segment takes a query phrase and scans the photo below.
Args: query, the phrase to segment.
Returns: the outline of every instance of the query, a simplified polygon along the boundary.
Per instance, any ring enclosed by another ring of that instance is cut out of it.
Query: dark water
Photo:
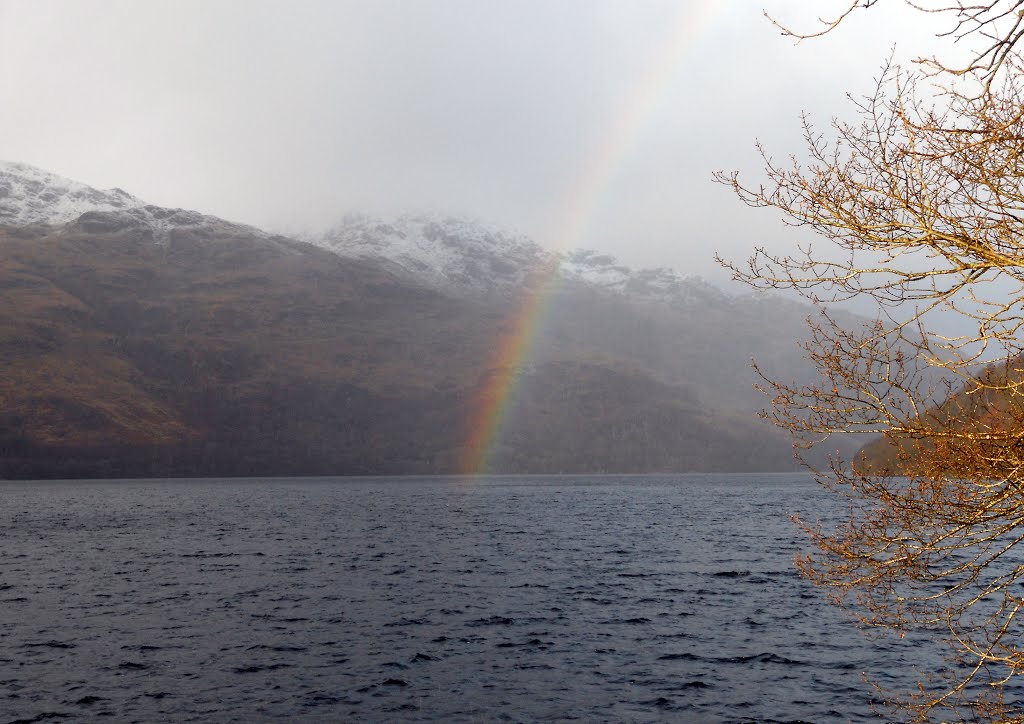
[[[856,721],[871,718],[871,689],[860,672],[874,672],[888,685],[912,685],[914,664],[929,653],[904,640],[868,640],[795,574],[791,561],[800,544],[787,514],[827,515],[834,502],[802,475],[735,476],[503,478],[67,482],[0,484],[0,721],[57,719],[248,721],[270,720],[609,721]]]

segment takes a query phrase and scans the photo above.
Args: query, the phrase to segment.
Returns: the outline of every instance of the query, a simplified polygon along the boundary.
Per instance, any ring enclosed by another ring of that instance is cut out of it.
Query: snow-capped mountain
[[[637,300],[686,306],[729,303],[732,298],[698,277],[684,276],[668,268],[633,270],[609,255],[582,249],[569,252],[548,251],[529,238],[468,217],[412,212],[389,220],[363,215],[351,215],[322,235],[304,235],[303,240],[345,257],[370,260],[413,282],[450,294],[465,297],[510,296],[534,279],[555,267],[561,281]],[[159,244],[168,243],[172,229],[203,228],[211,233],[244,233],[258,238],[283,241],[265,232],[194,211],[155,206],[118,188],[101,190],[22,163],[0,161],[0,225],[23,226],[37,223],[59,225],[78,220],[100,227],[109,222],[145,227],[151,232],[144,235]]]
[[[158,243],[166,242],[172,229],[205,227],[223,231],[244,229],[248,233],[269,238],[265,232],[194,211],[161,207],[150,204],[120,189],[99,190],[80,182],[68,179],[24,163],[0,161],[0,225],[21,226],[36,224],[59,225],[69,223],[88,213],[94,223],[101,222],[105,216],[150,228],[152,239]]]
[[[58,224],[70,222],[86,212],[117,212],[144,208],[148,204],[120,189],[102,191],[26,164],[0,161],[0,224],[19,226],[37,223]]]
[[[520,397],[510,409],[491,463],[494,472],[577,472],[789,469],[790,444],[754,425],[754,411],[763,405],[747,361],[755,356],[767,374],[808,375],[808,364],[791,340],[800,334],[809,308],[728,295],[699,280],[664,269],[637,271],[593,251],[551,252],[523,236],[463,218],[414,214],[386,221],[357,216],[305,244],[195,212],[157,207],[117,189],[101,191],[22,164],[0,163],[0,311],[0,339],[5,373],[1,382],[0,477],[128,477],[151,475],[259,475],[416,474],[465,472],[465,429],[509,362],[494,357],[499,341],[523,316],[518,291],[558,270],[533,332],[531,355],[520,368]]]
[[[506,293],[518,289],[539,271],[557,264],[559,277],[565,282],[576,283],[636,299],[675,303],[725,303],[729,297],[698,277],[683,276],[668,268],[634,270],[618,262],[613,256],[583,249],[562,253],[545,250],[526,236],[508,232],[480,221],[464,217],[414,213],[388,220],[362,215],[349,216],[322,236],[307,239],[343,256],[386,260],[398,274],[424,282],[438,290],[473,296]]]
[[[556,257],[525,236],[513,234],[477,221],[461,217],[424,214],[406,214],[389,221],[364,215],[350,215],[322,236],[307,239],[342,256],[369,259],[385,259],[396,273],[422,282],[438,290],[473,295],[489,294],[520,287],[537,270],[557,261]]]
[[[730,297],[698,276],[685,276],[667,267],[641,269],[634,269],[618,263],[615,257],[585,249],[577,249],[562,256],[560,270],[563,278],[578,281],[636,299],[684,304],[708,303],[727,304]]]

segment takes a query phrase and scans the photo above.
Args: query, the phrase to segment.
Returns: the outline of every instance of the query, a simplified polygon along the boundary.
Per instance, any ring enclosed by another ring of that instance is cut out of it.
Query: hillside
[[[122,192],[95,192],[28,167],[0,165],[0,429],[0,476],[25,478],[114,476],[383,474],[460,472],[482,391],[493,376],[495,335],[510,325],[512,310],[532,277],[521,270],[546,253],[523,242],[519,263],[501,255],[502,244],[480,244],[472,228],[441,230],[491,262],[489,284],[456,288],[437,276],[418,276],[391,257],[288,239],[200,214],[148,205]],[[756,354],[789,366],[790,342],[806,310],[729,297],[704,284],[666,277],[686,293],[628,295],[627,285],[597,286],[569,265],[551,300],[530,365],[524,368],[490,459],[492,472],[648,472],[778,470],[793,468],[789,443],[753,418],[747,360]]]
[[[894,433],[869,441],[857,454],[857,466],[861,471],[885,475],[950,475],[973,479],[998,479],[1016,475],[1020,468],[1023,451],[1021,432],[1024,428],[1024,406],[1021,399],[1021,386],[1024,382],[1024,359],[1013,358],[984,367],[974,376],[948,389],[942,400],[927,408],[916,422],[917,434]]]
[[[545,250],[528,238],[471,219],[415,213],[387,219],[353,215],[323,235],[307,239],[344,257],[376,263],[412,284],[425,286],[443,295],[475,305],[488,304],[506,308],[523,297],[523,285],[542,268],[556,267],[556,281],[547,291],[533,361],[610,360],[669,384],[689,385],[705,407],[751,417],[764,405],[764,396],[753,389],[752,357],[772,376],[800,378],[814,372],[795,342],[806,333],[805,319],[815,312],[811,307],[772,296],[728,294],[699,278],[666,268],[634,270],[607,254],[581,249],[560,253]]]

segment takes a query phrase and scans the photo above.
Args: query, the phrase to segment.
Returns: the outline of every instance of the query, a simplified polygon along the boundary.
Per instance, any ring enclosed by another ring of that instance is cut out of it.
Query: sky
[[[827,38],[799,43],[784,37],[762,16],[762,9],[797,27],[814,28],[815,14],[841,9],[841,0],[342,0],[0,0],[0,159],[29,163],[99,188],[118,187],[157,205],[188,208],[277,231],[318,231],[353,212],[387,215],[420,210],[469,215],[528,235],[550,249],[590,248],[615,255],[630,266],[663,266],[725,282],[713,254],[745,259],[756,242],[783,249],[799,239],[770,212],[747,209],[710,177],[717,168],[758,175],[757,138],[779,157],[800,151],[799,115],[806,110],[818,123],[852,115],[846,92],[865,93],[889,53],[903,61],[920,54],[940,27],[894,1],[855,16]]]

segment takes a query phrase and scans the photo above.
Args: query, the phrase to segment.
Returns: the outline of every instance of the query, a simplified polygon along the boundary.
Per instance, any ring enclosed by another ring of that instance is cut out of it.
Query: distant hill
[[[1024,409],[1019,390],[1024,381],[1024,359],[1017,358],[984,367],[977,375],[950,389],[943,399],[925,410],[919,423],[929,434],[912,436],[894,434],[876,438],[862,447],[855,457],[860,471],[885,475],[911,475],[918,472],[929,474],[948,474],[970,478],[998,478],[1018,473],[1021,457],[1020,430],[1024,429]]]
[[[658,472],[792,470],[790,443],[753,416],[763,400],[751,388],[750,357],[758,357],[768,369],[798,376],[809,369],[793,343],[810,309],[776,300],[730,296],[701,281],[666,270],[633,271],[596,252],[579,251],[556,257],[526,239],[461,218],[413,215],[385,222],[357,217],[309,244],[193,212],[151,206],[120,190],[98,191],[23,164],[0,165],[0,476],[22,478],[147,476],[408,474],[461,472],[482,392],[495,374],[494,342],[542,267],[558,264],[533,353],[522,369],[489,459],[492,472]]]

